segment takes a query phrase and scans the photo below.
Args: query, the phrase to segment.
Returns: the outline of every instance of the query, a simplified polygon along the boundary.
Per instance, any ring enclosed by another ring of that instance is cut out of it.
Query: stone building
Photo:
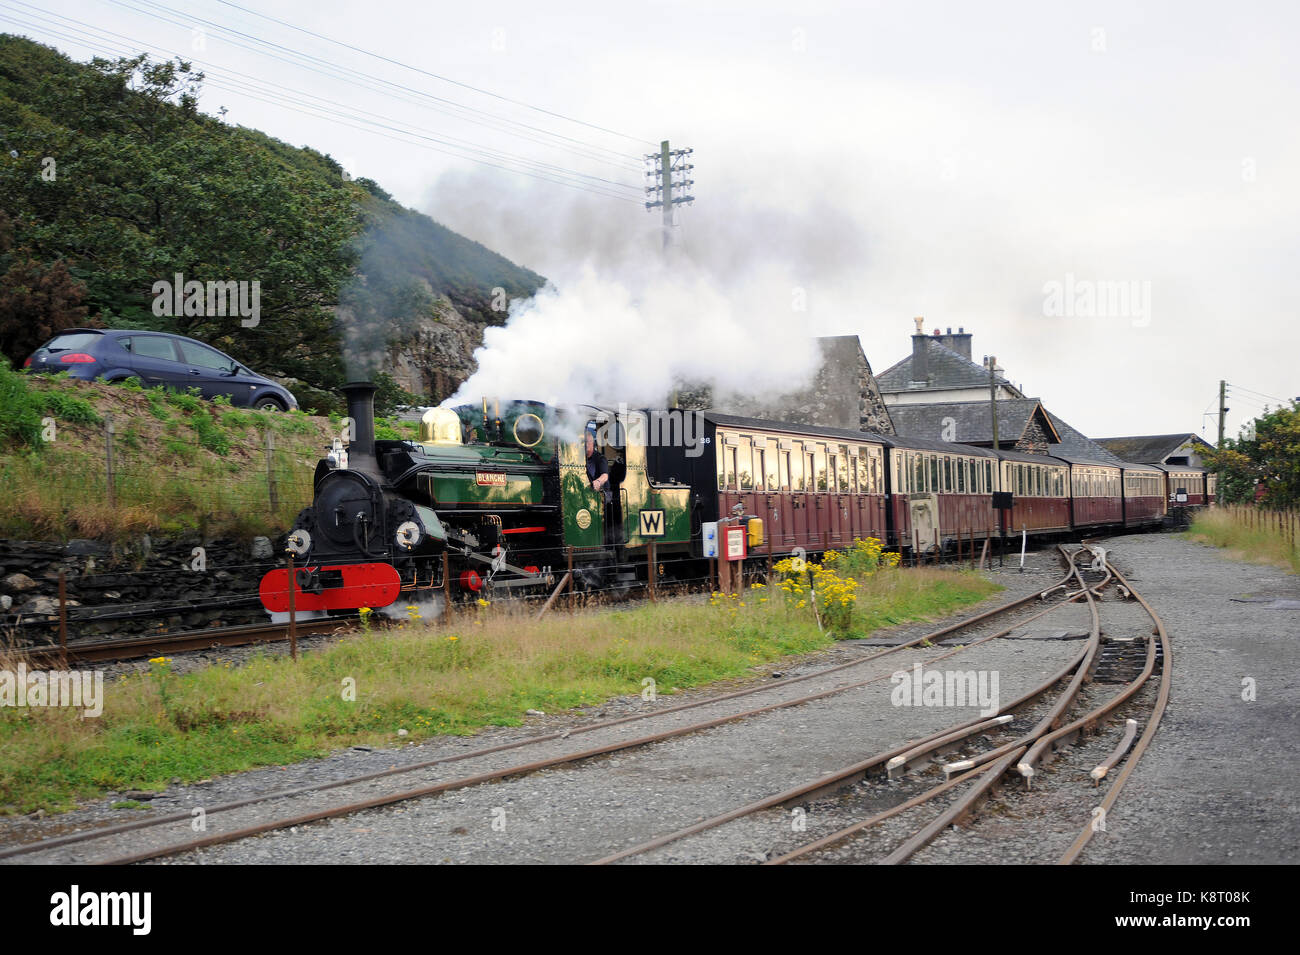
[[[1096,442],[1112,453],[1126,460],[1138,463],[1180,466],[1203,467],[1202,451],[1213,449],[1211,445],[1194,433],[1164,435],[1100,438]]]
[[[954,402],[988,401],[990,394],[989,370],[986,362],[982,364],[972,361],[972,334],[959,327],[956,334],[948,327],[946,335],[936,328],[930,336],[921,332],[923,319],[916,318],[917,333],[912,335],[912,353],[878,376],[878,383],[885,402],[891,407],[902,405]],[[995,367],[994,377],[997,399],[1023,399],[1027,397],[1020,388],[1009,382]]]
[[[972,334],[959,327],[956,333],[936,329],[929,336],[923,333],[923,319],[917,318],[911,354],[878,376],[879,386],[899,435],[992,447],[992,409],[990,403],[990,376],[987,356],[982,364],[972,360]],[[1010,383],[995,364],[993,375],[999,422],[999,448],[1030,453],[1067,455],[1071,457],[1114,464],[1122,463],[1119,457],[1047,410],[1038,398],[1028,397],[1020,386]]]
[[[867,431],[880,434],[894,434],[895,430],[884,398],[857,335],[823,337],[816,339],[823,359],[808,388],[787,394],[750,401],[716,400],[710,388],[697,386],[679,389],[674,402],[677,407],[700,410],[707,409],[751,417],[815,426]]]

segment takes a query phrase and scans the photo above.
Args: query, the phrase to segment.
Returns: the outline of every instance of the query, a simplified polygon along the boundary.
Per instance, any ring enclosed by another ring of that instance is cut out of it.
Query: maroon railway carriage
[[[1165,473],[1152,465],[1127,465],[1123,467],[1124,515],[1124,527],[1138,527],[1160,523],[1166,514]]]
[[[787,553],[797,546],[811,552],[848,547],[855,538],[873,537],[886,541],[884,445],[880,436],[864,432],[796,425],[708,412],[704,415],[715,464],[718,514],[727,514],[738,503],[746,513],[762,517],[772,553]]]
[[[1165,495],[1169,506],[1201,507],[1207,503],[1207,471],[1189,466],[1167,465],[1150,465],[1164,472],[1165,476]],[[1178,502],[1176,498],[1180,489],[1186,492],[1187,498],[1186,502]]]
[[[1023,530],[1031,534],[1046,534],[1069,531],[1071,527],[1071,512],[1069,490],[1069,464],[1054,457],[1010,451],[997,451],[1001,476],[1001,486],[996,489],[1013,493],[1013,508],[1010,512],[1002,511],[1005,531],[1009,535],[1019,534]]]
[[[889,503],[892,533],[887,544],[921,553],[954,546],[958,541],[982,538],[997,532],[997,516],[992,507],[992,493],[996,477],[995,460],[990,451],[976,447],[909,437],[891,436],[883,439],[889,448]]]
[[[1123,522],[1123,493],[1122,470],[1119,466],[1096,460],[1057,454],[1056,458],[1067,462],[1070,467],[1071,522],[1076,530],[1105,526],[1120,526]]]

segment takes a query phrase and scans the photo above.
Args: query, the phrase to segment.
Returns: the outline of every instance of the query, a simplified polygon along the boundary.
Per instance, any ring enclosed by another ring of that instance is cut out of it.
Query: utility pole
[[[646,177],[655,181],[654,185],[647,186],[645,190],[648,197],[658,196],[645,202],[648,211],[656,207],[661,207],[663,218],[663,247],[666,252],[669,247],[674,205],[687,204],[694,202],[694,196],[688,194],[688,188],[694,185],[694,180],[686,177],[695,167],[685,159],[693,153],[693,149],[670,150],[669,140],[661,141],[660,151],[643,157],[651,167],[647,170]]]
[[[992,416],[993,450],[999,452],[999,437],[996,398],[996,357],[991,355],[987,358],[989,370],[989,385]]]
[[[1220,380],[1219,399],[1218,434],[1217,448],[1221,450],[1224,444],[1225,416],[1227,410],[1230,410],[1225,406],[1226,394],[1226,380]]]
[[[1228,410],[1226,406],[1226,380],[1220,380],[1219,399],[1218,436],[1217,448],[1221,451],[1224,445],[1225,417]],[[1216,504],[1221,504],[1223,499],[1223,480],[1222,465],[1216,471],[1217,478],[1216,485]]]

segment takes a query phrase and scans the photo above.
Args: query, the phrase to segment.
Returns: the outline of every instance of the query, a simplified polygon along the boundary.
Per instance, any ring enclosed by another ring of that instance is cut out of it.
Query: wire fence
[[[319,423],[290,416],[264,429],[249,426],[230,431],[197,431],[173,421],[167,430],[141,428],[138,421],[107,416],[93,434],[49,442],[39,454],[11,457],[0,466],[8,493],[0,506],[0,536],[122,538],[142,533],[197,531],[205,536],[227,534],[269,534],[289,528],[298,512],[311,502],[314,470],[326,443]]]

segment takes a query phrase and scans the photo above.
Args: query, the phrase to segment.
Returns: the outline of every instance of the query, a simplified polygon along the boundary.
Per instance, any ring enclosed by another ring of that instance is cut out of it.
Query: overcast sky
[[[775,368],[784,359],[770,334],[857,334],[878,373],[908,354],[914,316],[924,316],[927,329],[963,326],[974,333],[975,358],[994,352],[1008,377],[1090,436],[1202,430],[1213,441],[1219,378],[1231,383],[1229,436],[1268,399],[1300,396],[1296,174],[1300,167],[1300,68],[1292,50],[1300,17],[1288,3],[786,3],[634,4],[241,2],[240,6],[496,95],[498,99],[296,31],[215,0],[75,0],[50,11],[0,0],[0,31],[25,33],[81,59],[127,48],[192,57],[210,74],[203,109],[337,158],[355,175],[372,177],[401,200],[565,286],[594,276],[640,293],[684,269],[753,317]],[[693,150],[696,204],[678,213],[676,267],[659,264],[659,217],[632,201],[645,180],[637,159],[664,139]],[[495,150],[491,161],[511,167],[519,156],[548,176],[588,173],[587,185],[626,196],[620,200],[479,164],[418,135]],[[1117,315],[1103,294],[1122,285],[1128,294]],[[121,35],[87,43],[87,25]],[[694,346],[674,327],[675,349]]]

